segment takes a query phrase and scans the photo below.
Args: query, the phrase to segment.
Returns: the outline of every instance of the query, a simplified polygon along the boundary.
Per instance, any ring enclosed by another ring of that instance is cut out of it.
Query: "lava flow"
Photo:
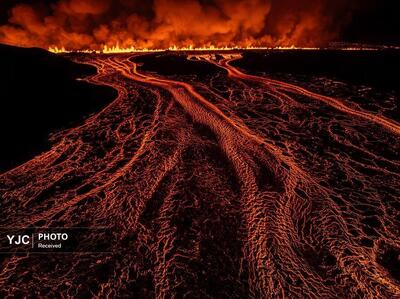
[[[156,53],[161,57],[183,57],[188,69],[195,66],[207,67],[208,72],[196,74],[177,71],[174,75],[146,71],[147,56],[139,53],[110,55],[71,53],[67,56],[78,62],[90,64],[98,69],[97,75],[84,79],[91,83],[111,86],[118,91],[118,98],[77,127],[53,135],[53,148],[0,176],[2,199],[1,227],[86,227],[107,226],[113,233],[112,253],[53,255],[5,256],[0,259],[0,298],[12,294],[53,297],[61,293],[66,297],[213,298],[400,298],[400,238],[400,162],[399,123],[381,114],[364,109],[343,99],[322,95],[291,83],[251,74],[233,65],[242,55],[229,53]]]

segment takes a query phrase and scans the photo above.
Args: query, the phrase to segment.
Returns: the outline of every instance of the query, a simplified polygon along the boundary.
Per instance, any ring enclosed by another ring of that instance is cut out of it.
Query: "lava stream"
[[[86,295],[84,281],[96,286],[90,295],[101,298],[128,297],[153,298],[191,297],[212,298],[273,298],[400,297],[400,290],[395,271],[386,262],[400,246],[394,218],[399,174],[395,140],[400,132],[398,123],[378,115],[351,108],[339,100],[317,94],[291,84],[244,73],[228,63],[241,57],[227,55],[219,61],[210,55],[189,55],[188,59],[210,63],[226,70],[230,79],[221,68],[205,77],[178,75],[172,78],[143,71],[137,61],[140,54],[96,55],[98,54],[69,54],[73,60],[95,66],[99,73],[86,79],[89,83],[109,85],[118,91],[118,98],[79,126],[54,134],[54,146],[48,151],[0,176],[5,217],[0,217],[0,226],[108,226],[113,232],[113,255],[68,256],[62,261],[51,255],[47,258],[15,256],[1,260],[0,285],[6,295],[21,286],[29,294],[42,295],[34,282],[40,281],[48,287],[47,298],[64,291],[67,298]],[[388,145],[388,155],[379,154],[373,146],[379,138]],[[297,101],[296,95],[311,99],[311,105]],[[376,135],[381,126],[389,131],[384,137]],[[321,118],[320,101],[329,108]]]
[[[376,123],[397,134],[400,135],[400,124],[383,116],[378,115],[364,111],[358,111],[349,107],[340,100],[318,94],[298,86],[280,81],[258,76],[246,74],[231,65],[230,62],[234,61],[241,58],[241,55],[224,55],[228,57],[217,61],[207,54],[204,59],[226,70],[229,76],[235,78],[245,80],[253,81],[265,84],[270,88],[273,87],[284,91],[290,93],[300,94],[305,96],[322,102],[340,111],[359,117],[368,121]]]

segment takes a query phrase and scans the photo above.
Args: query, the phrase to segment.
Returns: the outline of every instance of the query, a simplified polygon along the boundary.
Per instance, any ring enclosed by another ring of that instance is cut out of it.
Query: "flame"
[[[0,43],[25,47],[41,47],[57,53],[64,53],[69,51],[97,53],[118,53],[160,51],[194,51],[248,49],[297,49],[293,45],[301,47],[316,47],[325,46],[332,41],[339,40],[342,27],[350,20],[350,12],[354,1],[338,0],[333,2],[328,0],[311,1],[307,0],[282,0],[277,2],[272,0],[218,0],[214,1],[194,0],[116,1],[106,0],[53,0],[48,3],[27,3],[36,1],[19,0],[16,5],[8,4],[8,19],[4,24],[0,22]]]
[[[183,47],[179,47],[175,45],[165,49],[159,48],[137,48],[133,46],[127,47],[121,47],[117,44],[118,45],[112,46],[103,45],[102,50],[92,50],[88,49],[80,50],[69,50],[64,47],[60,47],[54,46],[48,48],[48,51],[55,53],[95,53],[99,54],[102,53],[106,54],[119,53],[154,52],[171,51],[221,51],[244,50],[317,50],[322,49],[315,47],[297,47],[293,45],[289,47],[266,47],[252,46],[242,47],[238,46],[230,47],[229,46],[219,47],[212,45],[208,46],[196,47],[192,45],[187,46]]]

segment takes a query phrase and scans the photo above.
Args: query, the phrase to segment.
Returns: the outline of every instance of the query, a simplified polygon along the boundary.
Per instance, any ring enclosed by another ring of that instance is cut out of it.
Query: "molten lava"
[[[176,297],[235,298],[330,298],[345,297],[396,298],[400,296],[400,276],[396,269],[400,252],[399,229],[400,168],[399,149],[400,126],[398,122],[339,98],[323,95],[293,84],[239,70],[233,64],[243,56],[236,53],[190,53],[184,62],[214,68],[203,73],[163,75],[142,71],[144,54],[68,54],[71,59],[96,66],[98,74],[86,79],[91,83],[110,85],[118,91],[118,98],[79,126],[55,134],[52,149],[0,176],[3,193],[2,205],[8,216],[0,218],[1,226],[23,227],[30,226],[108,226],[113,236],[112,254],[49,256],[14,256],[3,260],[0,275],[0,295],[13,294],[18,287],[22,295],[40,294],[45,297],[54,297],[61,293],[71,297],[88,297],[87,284],[93,297],[171,298]],[[33,281],[39,281],[47,287],[41,291]],[[156,53],[167,57],[186,53]]]
[[[247,50],[317,50],[320,48],[312,47],[298,47],[294,46],[286,47],[255,47],[251,46],[245,47],[238,47],[240,46],[230,47],[227,46],[223,47],[211,46],[195,47],[192,45],[185,47],[181,47],[173,46],[169,48],[165,49],[136,48],[132,46],[131,47],[123,48],[119,47],[119,45],[109,47],[105,45],[101,50],[92,50],[88,49],[78,50],[69,50],[62,47],[49,47],[48,50],[53,53],[98,53],[96,54],[102,53],[106,54],[127,53],[157,52],[170,51],[182,51],[186,52],[197,51],[224,51]],[[362,49],[358,48],[357,50]]]

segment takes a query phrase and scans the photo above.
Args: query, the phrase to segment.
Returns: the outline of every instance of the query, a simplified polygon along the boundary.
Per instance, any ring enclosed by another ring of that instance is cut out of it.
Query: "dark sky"
[[[280,13],[275,13],[276,17],[270,17],[271,22],[276,22],[273,20],[280,20],[282,16],[286,15],[285,10],[297,10],[296,6],[305,10],[309,7],[315,7],[315,3],[324,3],[324,9],[328,11],[323,13],[331,13],[330,26],[335,26],[335,23],[340,24],[338,31],[334,38],[337,41],[360,42],[375,44],[383,44],[400,45],[400,19],[397,8],[396,1],[390,0],[352,0],[348,1],[336,0],[329,1],[323,0],[310,0],[298,1],[284,0],[280,1],[274,0],[269,0],[272,5],[273,11],[280,11]],[[28,4],[37,9],[43,14],[49,15],[53,13],[51,4],[57,3],[68,0],[1,0],[0,9],[0,25],[5,25],[10,15],[10,9],[18,3]],[[122,7],[115,4],[122,1],[125,6],[130,2],[136,13],[146,18],[151,18],[152,10],[152,2],[158,0],[117,0],[110,5],[113,7]],[[241,1],[217,0],[196,0],[202,5],[207,5],[216,1],[222,1],[229,4]],[[183,3],[185,0],[172,1],[171,10],[178,9],[181,6],[174,3]],[[245,22],[238,16],[238,29]],[[249,24],[248,32],[251,32],[253,25]],[[112,11],[109,14],[120,14],[120,12]],[[203,34],[197,27],[199,37]],[[186,37],[187,33],[183,32],[182,36]],[[227,37],[226,40],[232,39],[234,37]],[[336,10],[336,6],[342,7]],[[111,0],[100,0],[99,2]],[[212,34],[210,38],[215,37]],[[150,26],[154,26],[152,22]],[[267,26],[272,26],[267,23]],[[280,29],[278,26],[276,30]]]
[[[400,44],[400,19],[398,5],[398,1],[392,0],[382,0],[384,1],[375,0],[373,1],[365,1],[365,3],[369,3],[367,6],[361,7],[355,10],[352,15],[351,21],[345,28],[342,33],[343,40],[356,41],[364,41],[381,44]]]

